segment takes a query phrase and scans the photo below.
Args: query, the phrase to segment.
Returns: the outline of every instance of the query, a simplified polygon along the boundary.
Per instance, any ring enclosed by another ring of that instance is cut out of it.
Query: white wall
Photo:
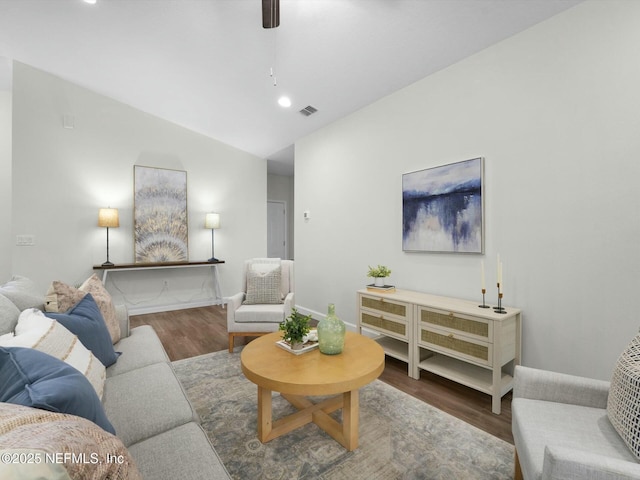
[[[294,245],[294,178],[291,176],[276,175],[270,174],[267,177],[267,198],[271,201],[280,201],[285,202],[287,214],[287,259],[293,259]]]
[[[98,208],[109,206],[120,209],[120,228],[110,230],[110,260],[116,263],[134,262],[133,207],[133,165],[141,165],[187,171],[189,223],[189,260],[205,260],[211,256],[211,230],[204,229],[204,215],[212,210],[221,214],[221,228],[215,232],[215,255],[228,263],[220,267],[223,296],[240,291],[242,262],[246,258],[266,255],[266,162],[254,156],[142,112],[16,61],[14,65],[13,103],[13,215],[12,234],[35,234],[37,244],[32,247],[11,246],[12,272],[32,278],[44,291],[55,278],[71,284],[80,283],[92,273],[92,267],[106,260],[106,230],[97,226]],[[123,300],[131,306],[192,302],[208,298],[212,287],[209,269],[198,269],[187,272],[149,272],[113,277],[118,283],[107,285],[114,295],[119,295],[118,288],[125,293]],[[75,117],[75,129],[63,129],[63,117],[66,113]],[[168,291],[161,292],[164,279],[168,282]]]
[[[495,284],[495,257],[499,252],[504,262],[505,303],[523,309],[523,364],[607,379],[620,352],[638,330],[640,319],[635,301],[639,285],[640,261],[640,214],[638,192],[640,145],[640,65],[638,61],[640,2],[588,1],[371,105],[303,139],[296,143],[295,212],[296,301],[303,309],[325,313],[328,302],[335,302],[338,316],[355,325],[357,289],[366,285],[367,264],[385,264],[393,270],[391,282],[399,287],[480,301],[480,259],[486,259],[488,284]],[[485,157],[486,243],[485,255],[402,253],[401,175],[408,172],[480,156]],[[488,302],[496,302],[495,288],[488,290]],[[311,210],[311,221],[303,221],[303,210]]]

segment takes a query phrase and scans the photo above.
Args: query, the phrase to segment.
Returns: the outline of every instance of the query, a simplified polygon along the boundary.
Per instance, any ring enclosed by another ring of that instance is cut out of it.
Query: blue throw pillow
[[[108,419],[94,388],[82,373],[59,359],[37,350],[19,347],[0,347],[0,401],[61,413],[76,415],[92,421],[106,431],[115,434],[115,430]]]
[[[78,337],[82,344],[94,354],[106,368],[117,361],[118,355],[115,351],[111,341],[111,337],[99,308],[91,294],[87,294],[73,307],[65,313],[55,313],[45,312],[46,316],[54,319]]]

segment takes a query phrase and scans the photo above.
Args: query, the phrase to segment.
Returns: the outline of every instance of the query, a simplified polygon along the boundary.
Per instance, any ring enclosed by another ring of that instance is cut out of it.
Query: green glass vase
[[[335,313],[335,304],[329,304],[328,309],[328,314],[324,319],[320,320],[317,326],[318,338],[318,344],[320,352],[324,354],[333,355],[341,353],[344,346],[345,334],[346,330],[344,322],[337,317]]]

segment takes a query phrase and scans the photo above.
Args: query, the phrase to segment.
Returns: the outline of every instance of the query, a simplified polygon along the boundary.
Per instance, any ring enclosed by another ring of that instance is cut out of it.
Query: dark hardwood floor
[[[407,364],[387,356],[384,371],[380,379],[406,393],[512,444],[513,440],[511,429],[511,392],[502,398],[502,412],[499,416],[492,413],[490,396],[426,372],[422,372],[420,380],[415,380],[407,376]],[[169,357],[172,361],[227,349],[228,341],[226,326],[226,310],[218,306],[206,307],[150,314],[131,316],[131,327],[146,324],[152,326],[160,337]],[[236,337],[236,345],[248,342],[252,338]]]

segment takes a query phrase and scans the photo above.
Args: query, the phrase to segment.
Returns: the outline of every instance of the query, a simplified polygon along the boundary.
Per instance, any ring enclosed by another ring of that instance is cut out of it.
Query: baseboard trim
[[[136,306],[127,306],[129,315],[141,315],[145,314],[156,313],[179,310],[202,307],[214,305],[220,305],[224,306],[227,302],[227,298],[223,298],[221,302],[214,299],[209,299],[162,305]]]

